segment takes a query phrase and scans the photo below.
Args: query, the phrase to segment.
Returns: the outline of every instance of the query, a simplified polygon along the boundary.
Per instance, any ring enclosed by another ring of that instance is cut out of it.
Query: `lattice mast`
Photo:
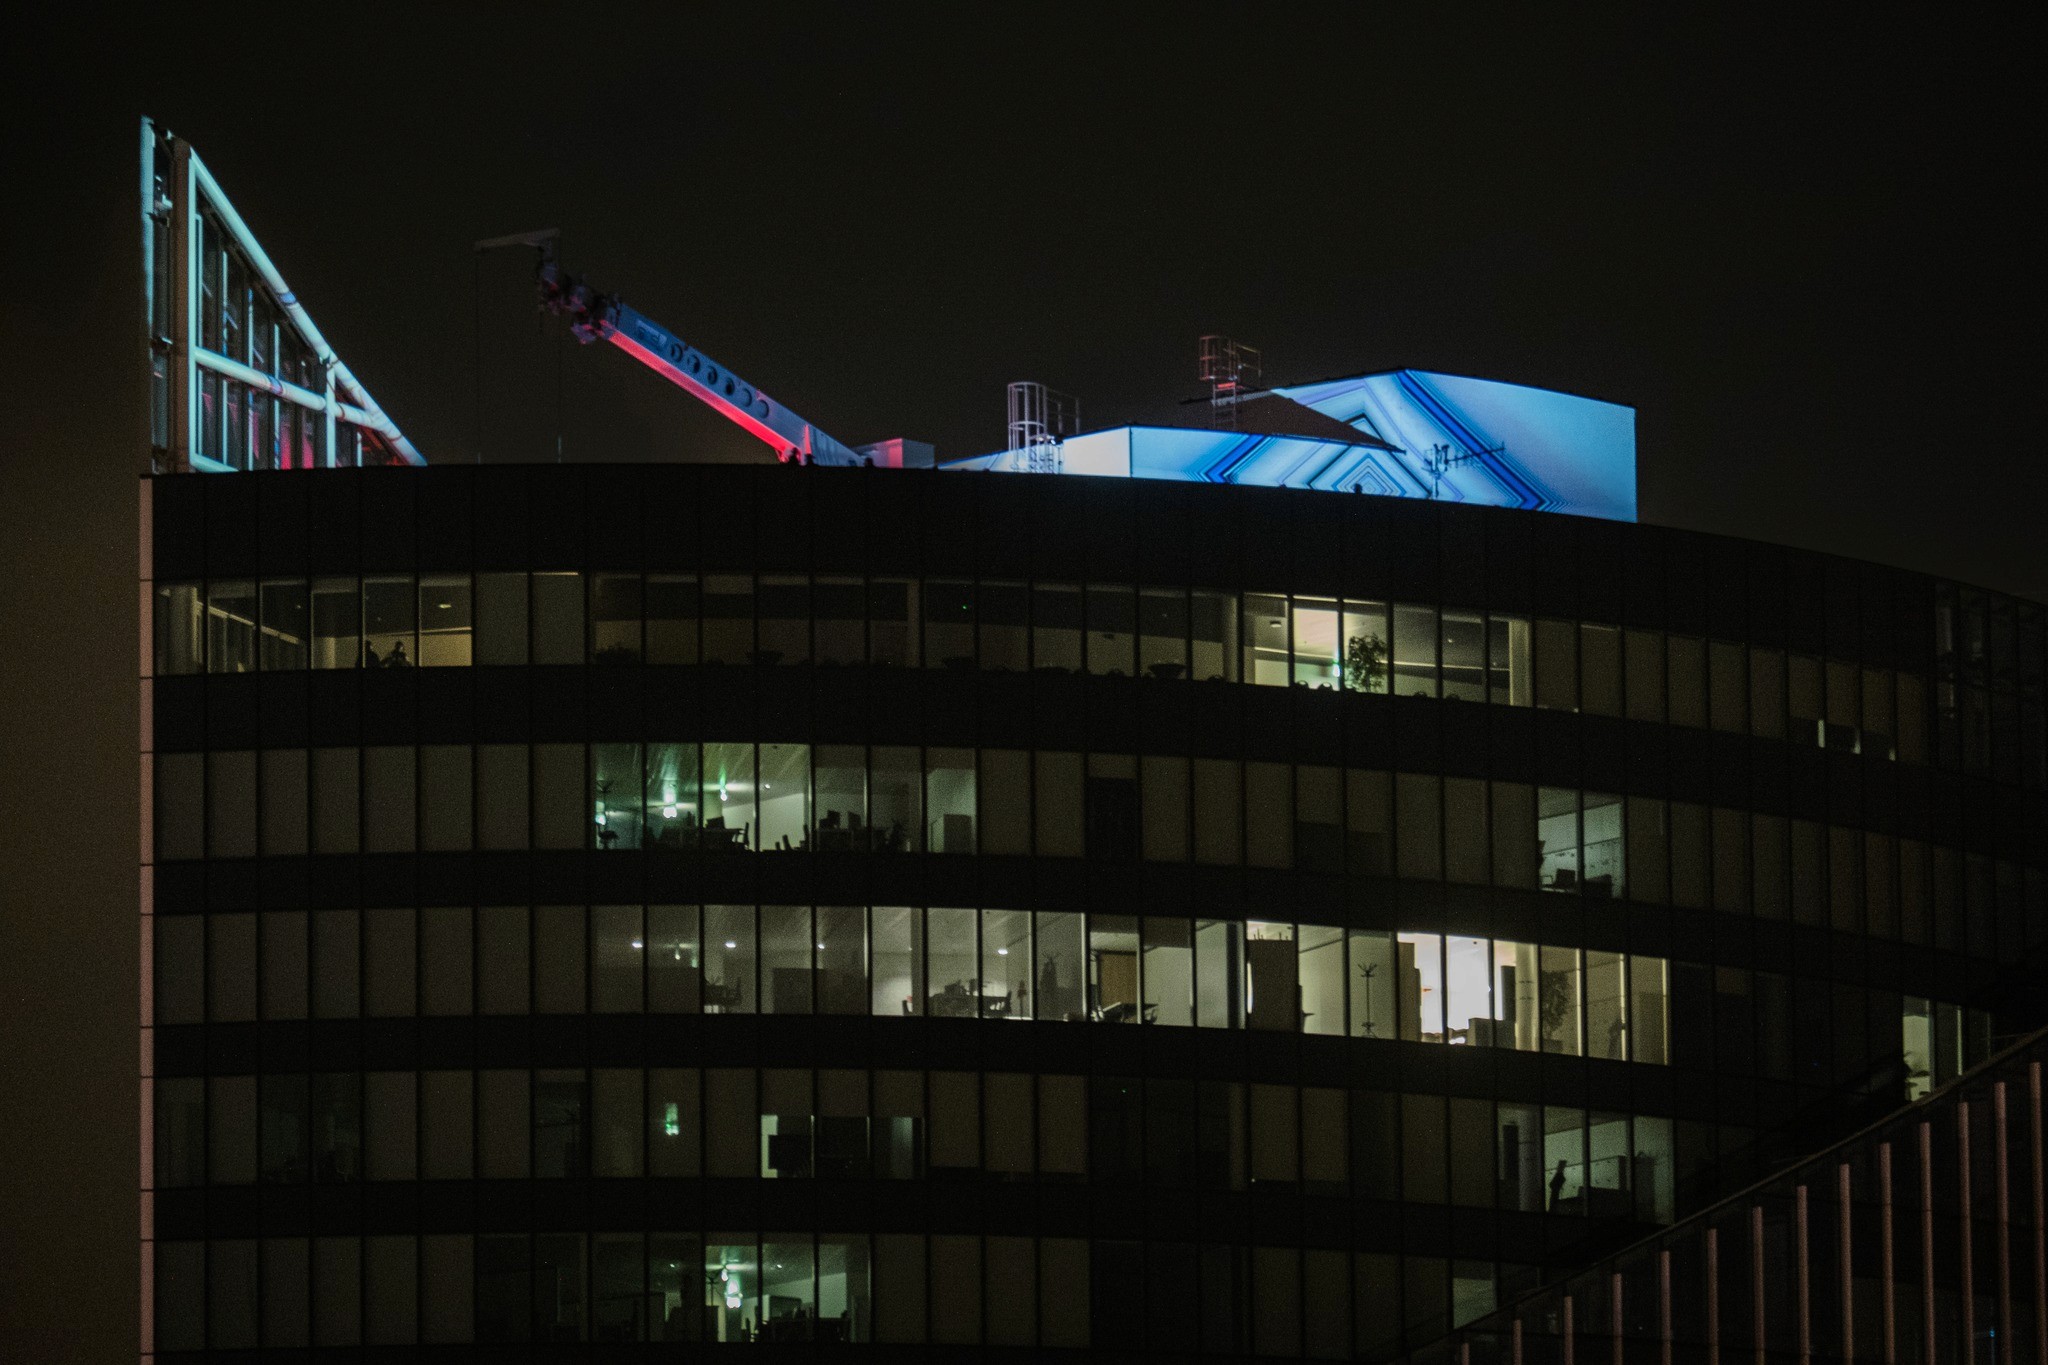
[[[1261,356],[1257,349],[1238,343],[1226,336],[1213,334],[1201,337],[1199,344],[1199,378],[1209,386],[1212,409],[1212,428],[1236,430],[1237,425],[1237,405],[1241,398],[1257,389],[1261,376]]]

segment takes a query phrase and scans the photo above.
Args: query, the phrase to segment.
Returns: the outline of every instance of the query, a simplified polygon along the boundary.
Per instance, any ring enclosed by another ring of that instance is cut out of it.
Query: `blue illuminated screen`
[[[1060,448],[1053,472],[1324,490],[1562,512],[1626,521],[1636,520],[1634,408],[1568,394],[1493,381],[1407,370],[1286,387],[1271,391],[1361,433],[1356,443],[1307,436],[1171,427],[1121,427],[1069,437]],[[950,463],[947,468],[1015,472],[1046,471],[1047,459],[1014,451]],[[1248,405],[1244,425],[1256,425],[1258,409]]]

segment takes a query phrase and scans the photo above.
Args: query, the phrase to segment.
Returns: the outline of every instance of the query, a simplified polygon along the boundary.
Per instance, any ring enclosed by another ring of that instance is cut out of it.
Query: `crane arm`
[[[819,429],[616,296],[594,291],[578,277],[562,270],[554,256],[552,235],[534,234],[501,242],[538,245],[542,253],[537,275],[542,306],[569,319],[571,333],[584,343],[606,341],[694,396],[776,450],[779,459],[795,457],[808,464],[861,465],[866,457]]]

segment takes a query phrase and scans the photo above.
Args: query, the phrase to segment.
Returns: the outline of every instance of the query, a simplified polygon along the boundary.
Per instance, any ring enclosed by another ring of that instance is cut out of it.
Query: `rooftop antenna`
[[[1061,452],[1064,439],[1079,432],[1079,399],[1034,381],[1017,381],[1008,385],[1007,451],[1021,454],[1025,470],[1035,473],[1061,473]]]
[[[1257,387],[1261,376],[1261,359],[1259,350],[1238,343],[1227,336],[1212,334],[1201,336],[1199,344],[1199,378],[1210,386],[1213,428],[1234,430],[1237,426],[1236,405],[1246,394]]]
[[[1504,446],[1498,444],[1478,450],[1454,450],[1445,443],[1433,444],[1422,456],[1423,471],[1431,478],[1430,498],[1434,500],[1438,497],[1443,479],[1451,470],[1476,461],[1483,455],[1498,456],[1504,452]]]

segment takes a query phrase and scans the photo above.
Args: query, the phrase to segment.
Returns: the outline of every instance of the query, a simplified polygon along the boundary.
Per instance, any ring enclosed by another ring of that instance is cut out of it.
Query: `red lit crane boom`
[[[556,231],[552,230],[478,242],[479,251],[501,246],[532,245],[541,251],[536,275],[542,307],[569,320],[571,334],[585,344],[604,340],[696,397],[775,450],[778,459],[826,465],[859,465],[865,462],[884,463],[867,452],[844,445],[617,297],[591,289],[581,278],[562,269],[555,255]]]

